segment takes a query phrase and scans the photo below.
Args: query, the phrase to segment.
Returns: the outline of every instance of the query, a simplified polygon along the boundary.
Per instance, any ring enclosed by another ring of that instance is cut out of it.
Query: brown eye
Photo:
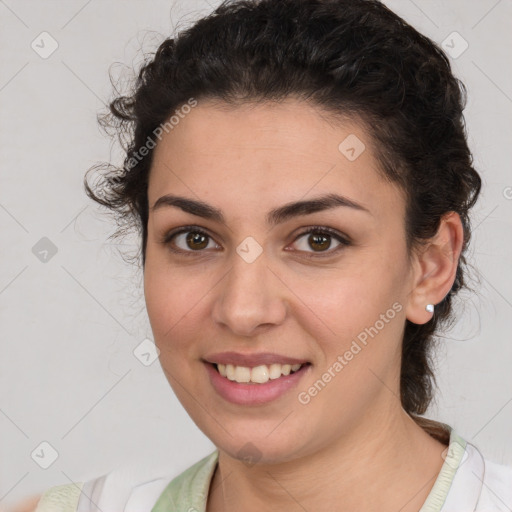
[[[194,250],[198,250],[203,249],[208,246],[208,239],[209,237],[201,233],[197,232],[188,232],[186,238],[186,242],[188,247]]]
[[[308,256],[320,256],[333,254],[345,246],[349,246],[350,242],[341,235],[333,231],[329,228],[312,228],[300,234],[296,239],[294,243],[297,249],[302,252],[309,253]]]
[[[161,242],[173,252],[185,255],[190,255],[195,252],[197,253],[204,252],[204,249],[219,249],[220,247],[215,242],[212,237],[202,230],[197,228],[185,227],[177,231],[167,234]]]
[[[326,235],[315,233],[311,233],[308,238],[308,242],[310,246],[315,250],[324,251],[329,248],[331,244],[331,240],[330,235],[324,236]]]

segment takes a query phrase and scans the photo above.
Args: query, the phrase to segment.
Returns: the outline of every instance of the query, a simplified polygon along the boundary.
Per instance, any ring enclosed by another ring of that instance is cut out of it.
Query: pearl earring
[[[425,308],[429,313],[433,313],[434,311],[434,305],[432,304],[427,304]]]

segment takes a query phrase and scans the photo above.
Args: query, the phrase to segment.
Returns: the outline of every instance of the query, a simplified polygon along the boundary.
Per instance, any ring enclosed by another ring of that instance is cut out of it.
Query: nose
[[[285,293],[287,289],[268,265],[268,261],[263,252],[255,261],[248,263],[237,254],[234,254],[231,268],[220,282],[216,288],[217,293],[212,311],[214,321],[238,336],[251,337],[268,328],[279,325],[285,320],[287,310]]]

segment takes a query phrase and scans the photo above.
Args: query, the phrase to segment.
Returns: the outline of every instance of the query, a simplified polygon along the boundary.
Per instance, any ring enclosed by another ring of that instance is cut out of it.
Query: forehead
[[[377,215],[384,215],[388,209],[403,214],[404,198],[398,187],[383,179],[370,136],[362,123],[350,119],[336,121],[324,111],[300,100],[289,99],[279,102],[234,106],[202,100],[162,137],[155,148],[149,182],[148,195],[150,207],[162,194],[173,193],[202,199],[222,208],[227,204],[257,211],[290,201],[333,192],[342,194],[362,204]]]

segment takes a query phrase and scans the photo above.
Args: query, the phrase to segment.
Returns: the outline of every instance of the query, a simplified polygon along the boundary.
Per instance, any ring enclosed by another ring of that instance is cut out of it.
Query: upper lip
[[[230,364],[238,366],[252,367],[262,365],[269,365],[274,363],[281,364],[300,364],[307,363],[308,361],[287,356],[267,352],[248,354],[233,352],[223,352],[209,355],[203,358],[206,362],[217,364]]]

